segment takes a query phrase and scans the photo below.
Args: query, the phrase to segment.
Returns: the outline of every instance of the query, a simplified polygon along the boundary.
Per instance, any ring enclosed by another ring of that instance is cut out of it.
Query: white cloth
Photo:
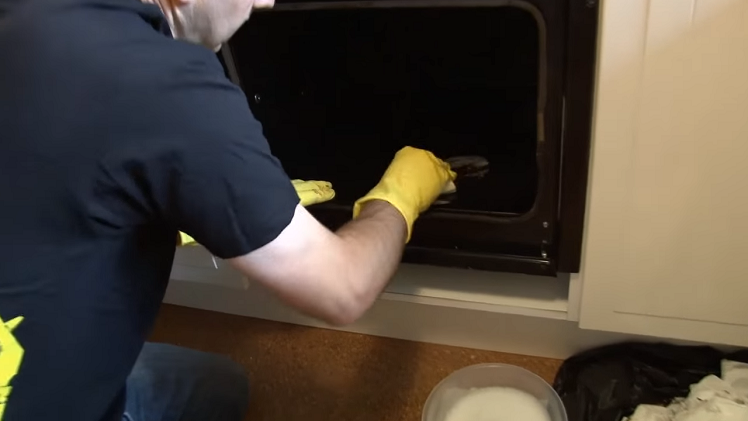
[[[691,385],[689,397],[675,399],[669,406],[665,407],[650,405],[639,405],[632,416],[624,421],[748,421],[748,364],[723,359],[721,366],[721,378],[713,375],[706,376],[698,383]]]

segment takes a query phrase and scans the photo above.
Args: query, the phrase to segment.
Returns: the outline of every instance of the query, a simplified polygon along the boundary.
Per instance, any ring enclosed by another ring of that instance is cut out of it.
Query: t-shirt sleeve
[[[145,111],[136,111],[144,116],[138,124],[147,136],[135,144],[137,149],[127,148],[118,164],[124,171],[118,178],[127,178],[121,185],[129,185],[134,194],[155,215],[173,227],[188,234],[218,257],[231,258],[246,254],[269,243],[290,223],[299,199],[279,160],[273,156],[258,121],[253,117],[243,92],[225,77],[217,60],[192,62],[180,67],[156,84],[156,93]]]
[[[290,223],[299,200],[289,180],[278,161],[270,152],[262,137],[253,141],[238,141],[225,143],[213,151],[205,151],[184,161],[176,183],[170,192],[172,202],[167,204],[166,216],[172,221],[178,230],[186,232],[211,251],[215,255],[222,258],[230,258],[243,255],[263,246],[277,237]]]

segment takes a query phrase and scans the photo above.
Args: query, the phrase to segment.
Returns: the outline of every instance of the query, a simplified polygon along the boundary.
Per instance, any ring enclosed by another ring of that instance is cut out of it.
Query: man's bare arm
[[[322,225],[302,206],[297,207],[291,223],[275,240],[263,247],[244,256],[231,259],[230,263],[251,279],[259,282],[271,290],[286,303],[311,316],[335,325],[347,324],[356,320],[371,306],[393,275],[400,261],[407,234],[407,224],[401,213],[389,203],[377,199],[365,204],[359,216],[334,233]]]
[[[378,184],[363,197],[355,202],[353,208],[354,220],[335,233],[330,232],[302,207],[297,205],[294,216],[288,227],[272,242],[248,255],[230,260],[234,265],[251,279],[257,280],[280,296],[286,303],[310,315],[334,324],[346,324],[355,320],[370,307],[394,273],[401,258],[404,245],[409,239],[416,218],[428,208],[455,176],[447,164],[428,151],[405,146],[398,152]]]

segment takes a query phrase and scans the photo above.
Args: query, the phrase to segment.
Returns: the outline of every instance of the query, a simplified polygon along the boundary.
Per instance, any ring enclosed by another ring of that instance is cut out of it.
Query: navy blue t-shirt
[[[245,254],[270,242],[289,224],[299,200],[285,172],[271,152],[241,90],[228,81],[213,51],[172,38],[159,8],[133,0],[0,0],[0,316],[5,323],[23,316],[11,335],[25,351],[12,385],[2,421],[63,420],[90,421],[121,420],[126,379],[151,328],[169,279],[178,229],[188,233],[218,257],[229,258]],[[6,333],[0,357],[5,368],[13,366],[12,345]]]

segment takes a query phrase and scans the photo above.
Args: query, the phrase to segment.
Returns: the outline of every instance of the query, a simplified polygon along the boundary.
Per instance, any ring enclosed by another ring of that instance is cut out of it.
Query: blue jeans
[[[248,403],[248,380],[242,367],[225,357],[166,344],[146,343],[143,348],[127,381],[124,421],[243,421]]]

